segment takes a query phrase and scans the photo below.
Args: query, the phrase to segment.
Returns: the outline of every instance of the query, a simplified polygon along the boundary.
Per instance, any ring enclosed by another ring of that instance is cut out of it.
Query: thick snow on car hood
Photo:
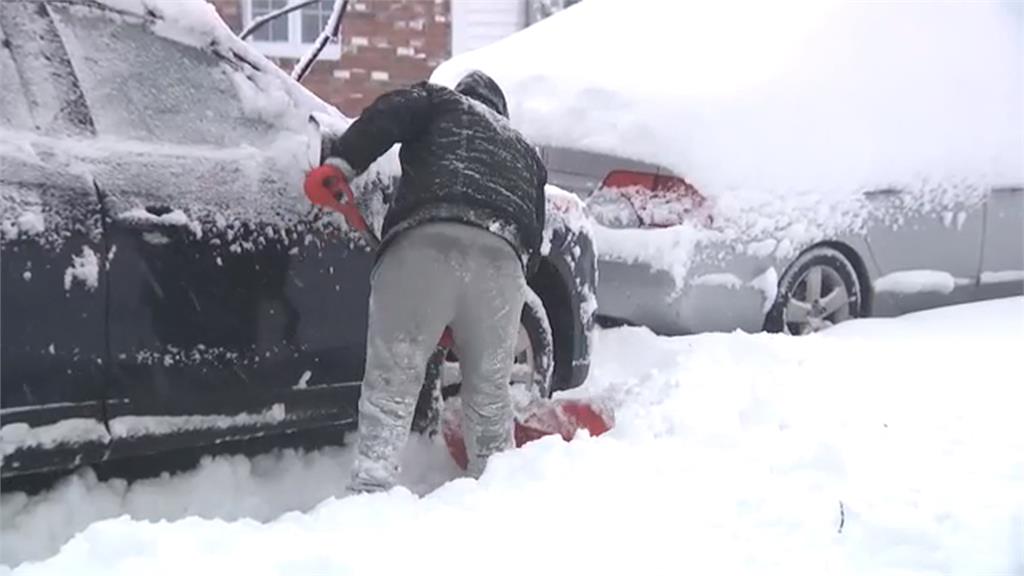
[[[1024,11],[1019,4],[992,2],[719,2],[588,0],[502,41],[448,61],[435,72],[432,80],[451,86],[468,70],[479,69],[493,76],[507,92],[513,124],[538,142],[626,156],[661,164],[684,176],[706,195],[719,196],[728,192],[845,194],[886,186],[917,186],[924,182],[1004,184],[1024,182],[1024,89]]]
[[[691,268],[711,244],[785,261],[816,242],[864,232],[873,221],[898,227],[914,213],[936,215],[977,206],[991,187],[1024,183],[1024,7],[1006,2],[720,2],[588,0],[499,42],[448,61],[436,70],[432,80],[451,86],[468,70],[479,69],[493,76],[507,93],[512,123],[537,143],[606,153],[660,164],[683,176],[707,198],[715,219],[711,228],[690,222],[657,231],[594,227],[601,259],[642,264],[669,272],[681,289]],[[897,215],[867,201],[861,191],[893,188],[904,190],[903,208]]]

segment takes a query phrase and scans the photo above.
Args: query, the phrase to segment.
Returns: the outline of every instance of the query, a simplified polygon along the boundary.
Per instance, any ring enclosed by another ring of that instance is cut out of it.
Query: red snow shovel
[[[545,400],[537,399],[514,417],[514,441],[517,448],[545,436],[559,435],[566,441],[571,441],[579,430],[584,429],[592,436],[597,436],[609,431],[615,422],[611,411],[597,406],[591,403],[573,399]],[[466,470],[468,463],[468,457],[462,427],[462,403],[449,401],[445,405],[442,420],[443,435],[450,454],[461,469]]]
[[[559,400],[536,399],[514,414],[514,437],[516,448],[547,435],[559,435],[566,441],[572,440],[578,430],[586,429],[592,437],[605,433],[614,425],[613,416],[609,410],[578,400]],[[308,172],[304,185],[304,190],[309,200],[315,205],[342,214],[350,226],[359,232],[372,247],[377,247],[379,242],[360,212],[352,191],[341,169],[331,165],[322,165]],[[461,423],[461,402],[448,400],[442,417],[443,434],[450,453],[460,467],[466,470],[468,459]],[[446,327],[438,344],[440,348],[447,350],[452,348],[454,343],[450,327]]]

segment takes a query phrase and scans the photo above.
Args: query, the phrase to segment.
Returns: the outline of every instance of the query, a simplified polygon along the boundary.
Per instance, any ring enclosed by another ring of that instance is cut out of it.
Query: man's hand
[[[307,174],[304,184],[304,189],[308,198],[313,204],[324,208],[335,209],[341,204],[338,199],[346,196],[345,190],[349,190],[347,195],[351,197],[351,190],[345,177],[341,170],[334,166],[325,164],[315,168]]]
[[[314,169],[308,173],[304,183],[304,189],[308,199],[315,205],[337,212],[343,215],[349,225],[361,233],[373,236],[365,220],[360,213],[350,186],[342,170],[331,164],[324,164]]]

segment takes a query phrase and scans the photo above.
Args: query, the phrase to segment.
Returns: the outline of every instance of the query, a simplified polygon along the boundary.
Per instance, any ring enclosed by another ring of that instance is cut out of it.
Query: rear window
[[[258,119],[244,116],[237,88],[225,63],[216,56],[197,48],[180,44],[150,32],[141,19],[118,15],[98,9],[79,6],[54,5],[53,12],[93,116],[98,134],[170,143],[227,146],[256,143],[266,137],[269,126]]]

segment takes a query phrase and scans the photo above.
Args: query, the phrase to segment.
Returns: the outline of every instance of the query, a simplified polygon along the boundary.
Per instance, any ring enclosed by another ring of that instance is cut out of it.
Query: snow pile
[[[19,449],[37,446],[47,448],[74,442],[86,442],[90,441],[107,442],[110,438],[105,426],[99,421],[89,418],[72,418],[50,425],[33,427],[25,423],[16,423],[4,425],[0,430],[0,452],[5,456],[10,454]]]
[[[352,448],[328,448],[311,452],[283,450],[250,459],[242,456],[222,456],[204,459],[195,470],[176,475],[144,480],[129,484],[121,480],[99,481],[91,470],[86,469],[62,481],[51,492],[29,498],[23,493],[3,494],[0,507],[0,561],[9,566],[53,556],[71,538],[91,524],[106,519],[126,516],[139,520],[179,520],[194,517],[232,521],[244,519],[269,522],[289,512],[309,512],[326,499],[343,496],[354,454]],[[404,453],[402,483],[417,493],[426,494],[455,476],[457,469],[443,446],[414,435]]]
[[[820,1],[740,2],[587,0],[495,44],[451,59],[436,70],[431,80],[451,86],[472,68],[491,74],[507,93],[512,123],[536,143],[613,155],[662,165],[681,176],[707,198],[715,220],[711,229],[692,221],[641,237],[626,230],[598,229],[603,259],[650,263],[683,281],[691,263],[713,242],[741,246],[776,238],[773,256],[786,260],[816,241],[863,232],[870,217],[897,226],[913,212],[947,211],[952,204],[965,211],[979,204],[991,186],[1021,185],[1024,173],[1024,9],[1010,1],[937,3]],[[906,208],[901,216],[868,204],[861,192],[893,188],[903,189]],[[675,218],[661,207],[659,217]]]
[[[666,165],[713,198],[731,192],[846,194],[876,187],[918,184],[923,177],[949,183],[961,180],[1010,183],[1024,180],[1024,139],[1022,135],[1024,88],[1024,13],[1012,2],[954,3],[871,3],[832,1],[742,2],[684,2],[595,0],[579,4],[502,41],[448,61],[436,70],[433,80],[452,86],[466,71],[477,68],[493,76],[508,93],[512,123],[538,142],[625,156]]]
[[[555,547],[542,563],[544,573],[637,574],[1020,574],[1024,569],[1024,426],[1018,415],[1024,392],[1010,381],[1024,340],[1024,297],[933,311],[901,318],[858,320],[809,337],[734,333],[663,339],[637,327],[600,332],[591,380],[566,396],[600,397],[617,405],[616,428],[604,436],[566,443],[551,437],[496,457],[480,480],[456,479],[422,496],[425,486],[406,476],[413,489],[339,499],[350,458],[331,451],[306,456],[288,452],[255,459],[214,459],[193,473],[125,486],[117,482],[97,483],[83,475],[38,498],[4,495],[4,555],[40,558],[91,519],[124,514],[143,519],[171,518],[157,523],[121,517],[91,525],[45,562],[17,566],[15,574],[180,574],[194,571],[257,574],[334,573],[415,573],[478,574],[482,565],[495,574],[534,573],[538,565],[537,546]],[[455,475],[440,446],[422,444],[407,453],[425,456],[416,465],[438,483]]]
[[[81,255],[72,255],[72,265],[65,270],[64,279],[64,285],[65,291],[69,291],[75,281],[81,282],[89,291],[97,289],[99,282],[99,261],[96,253],[88,246],[83,246]]]
[[[44,233],[46,230],[45,218],[39,206],[32,209],[21,212],[16,218],[3,220],[0,224],[0,236],[6,241],[16,240],[20,237],[38,235]]]
[[[182,43],[199,47],[207,45],[216,40],[222,40],[235,35],[219,16],[214,5],[204,0],[100,0],[101,3],[113,9],[141,16],[156,17],[154,32],[160,35]]]
[[[39,234],[45,231],[45,220],[41,212],[26,211],[17,219],[17,226],[20,231],[30,235]]]

